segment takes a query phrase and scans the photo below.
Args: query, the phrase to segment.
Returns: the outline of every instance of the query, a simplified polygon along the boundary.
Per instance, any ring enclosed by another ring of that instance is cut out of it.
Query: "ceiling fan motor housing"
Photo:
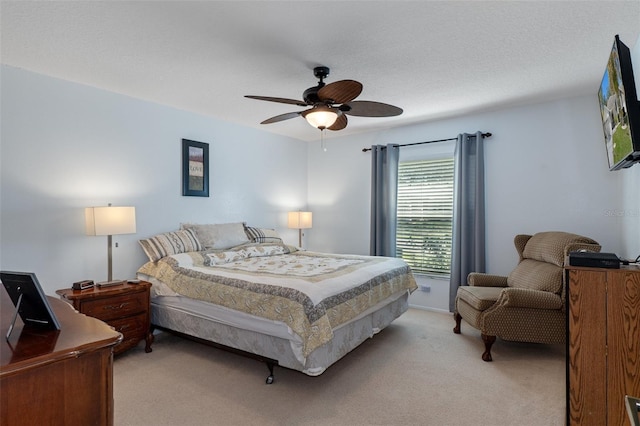
[[[303,99],[307,104],[312,105],[316,104],[322,101],[320,99],[318,96],[318,92],[321,88],[325,86],[325,83],[321,82],[318,85],[307,89],[303,92]]]
[[[330,70],[327,66],[319,66],[314,68],[314,76],[319,79],[318,85],[307,89],[303,93],[303,99],[307,104],[312,105],[319,103],[321,101],[317,94],[320,89],[326,85],[323,81],[329,74]]]

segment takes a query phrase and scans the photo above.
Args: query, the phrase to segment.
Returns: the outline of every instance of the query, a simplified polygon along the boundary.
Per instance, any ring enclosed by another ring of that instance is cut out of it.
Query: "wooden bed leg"
[[[269,370],[270,374],[267,378],[266,380],[266,384],[272,384],[274,380],[274,373],[273,375],[274,367],[275,363],[268,361],[266,361],[267,366]]]
[[[154,335],[152,330],[149,330],[149,331],[145,338],[145,343],[146,341],[145,348],[145,352],[148,353],[152,352],[151,344],[152,345],[154,341]]]
[[[145,337],[145,352],[148,353],[152,352],[151,344],[152,345],[154,341],[154,335],[155,325],[151,324],[148,331],[147,335]]]
[[[460,330],[461,324],[461,320],[462,318],[459,313],[455,312],[454,315],[454,317],[456,324],[453,330],[454,333],[457,334],[461,334],[461,328]]]

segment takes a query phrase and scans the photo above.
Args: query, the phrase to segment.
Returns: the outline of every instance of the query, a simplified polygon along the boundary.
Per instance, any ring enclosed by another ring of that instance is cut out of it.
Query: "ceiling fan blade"
[[[371,101],[354,101],[344,105],[340,106],[340,110],[342,110],[344,114],[355,116],[370,117],[381,117],[396,116],[401,114],[404,112],[401,108],[391,105],[383,103]]]
[[[336,104],[340,104],[349,102],[359,96],[363,88],[362,84],[353,80],[343,80],[331,83],[321,88],[318,92],[318,96],[322,101],[330,100]]]
[[[340,114],[337,119],[335,123],[332,126],[328,127],[328,130],[336,131],[344,129],[347,126],[348,122],[346,115],[342,114]]]
[[[249,95],[245,95],[246,98],[280,103],[291,104],[306,107],[307,105],[308,104],[303,101],[285,98],[273,97],[259,96]]]
[[[260,124],[269,124],[297,117],[301,115],[301,112],[291,112],[272,117],[261,122]]]

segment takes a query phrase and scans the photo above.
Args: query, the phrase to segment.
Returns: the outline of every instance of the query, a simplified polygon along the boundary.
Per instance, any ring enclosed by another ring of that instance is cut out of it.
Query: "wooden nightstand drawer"
[[[82,312],[87,315],[101,319],[106,321],[147,311],[149,302],[147,294],[143,292],[139,293],[86,301],[82,302]]]
[[[120,353],[129,348],[136,346],[140,340],[144,339],[148,331],[146,313],[142,313],[134,316],[122,319],[111,320],[107,322],[110,325],[117,331],[123,334],[123,339],[121,343],[115,346],[114,350],[116,354]]]
[[[106,322],[113,327],[117,331],[123,334],[125,340],[130,336],[143,336],[146,332],[146,313],[142,313],[131,317],[120,319],[110,320]]]

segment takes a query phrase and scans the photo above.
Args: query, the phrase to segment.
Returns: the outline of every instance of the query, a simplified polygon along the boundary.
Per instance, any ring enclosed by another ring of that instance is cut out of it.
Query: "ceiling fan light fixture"
[[[317,106],[312,109],[307,111],[302,114],[307,121],[310,125],[321,130],[331,127],[336,121],[340,113],[336,109],[325,106]]]

